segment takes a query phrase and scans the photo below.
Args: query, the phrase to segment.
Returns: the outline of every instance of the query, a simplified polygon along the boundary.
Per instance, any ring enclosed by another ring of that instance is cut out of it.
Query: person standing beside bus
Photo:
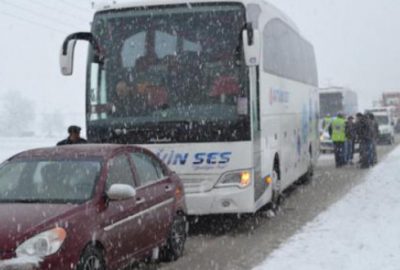
[[[344,165],[345,165],[345,148],[346,134],[345,130],[346,122],[344,118],[343,114],[339,113],[337,117],[332,121],[330,126],[329,128],[329,132],[331,136],[334,146],[335,161],[336,167],[340,167]]]
[[[369,168],[371,165],[371,158],[370,158],[372,150],[372,143],[373,137],[371,125],[367,115],[364,115],[360,113],[356,114],[357,119],[356,126],[357,133],[357,137],[360,144],[360,158],[361,168],[366,169],[364,168]]]
[[[67,145],[76,144],[84,144],[88,142],[84,139],[80,137],[80,133],[81,129],[79,126],[69,126],[68,129],[69,136],[64,140],[61,141],[57,143],[57,146]]]
[[[345,128],[346,135],[347,141],[346,139],[347,147],[347,157],[346,159],[348,164],[352,165],[353,163],[354,150],[356,135],[356,131],[355,124],[353,121],[353,116],[349,116],[347,120]]]
[[[379,125],[375,119],[374,114],[370,113],[369,112],[368,116],[370,123],[370,127],[372,131],[372,142],[371,140],[372,145],[371,146],[369,158],[370,158],[370,165],[373,165],[377,163],[378,162],[377,151],[377,142],[379,138]]]

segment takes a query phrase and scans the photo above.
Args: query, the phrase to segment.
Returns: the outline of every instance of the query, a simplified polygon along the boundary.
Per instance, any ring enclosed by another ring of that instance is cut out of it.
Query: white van
[[[393,144],[395,140],[395,122],[394,115],[392,111],[391,107],[383,107],[381,108],[376,108],[368,110],[367,111],[373,114],[379,126],[379,142],[385,142],[389,144]]]

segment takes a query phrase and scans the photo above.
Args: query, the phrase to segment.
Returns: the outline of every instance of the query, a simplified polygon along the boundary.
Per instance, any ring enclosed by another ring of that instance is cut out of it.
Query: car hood
[[[50,226],[51,221],[64,214],[74,208],[77,205],[67,204],[16,204],[0,203],[0,214],[1,218],[0,225],[0,251],[11,251],[15,249],[17,245],[27,237],[30,237],[34,234],[41,233],[38,229],[39,226]]]

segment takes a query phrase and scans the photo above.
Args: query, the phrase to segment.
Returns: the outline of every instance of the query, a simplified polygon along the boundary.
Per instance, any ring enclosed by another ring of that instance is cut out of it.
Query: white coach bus
[[[317,71],[313,47],[301,35],[294,24],[284,15],[268,3],[256,0],[223,1],[159,0],[148,0],[100,6],[95,14],[91,33],[81,32],[69,35],[64,42],[60,56],[61,71],[65,75],[72,75],[74,46],[77,40],[90,41],[87,72],[87,135],[90,142],[136,144],[144,146],[153,151],[183,178],[189,215],[232,213],[253,213],[268,203],[275,201],[280,193],[299,178],[310,177],[319,154]],[[158,172],[153,172],[150,165],[149,177],[157,178],[163,175]]]

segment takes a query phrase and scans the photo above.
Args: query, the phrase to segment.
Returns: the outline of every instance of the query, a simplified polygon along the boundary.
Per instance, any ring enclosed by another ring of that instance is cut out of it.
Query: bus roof
[[[274,6],[266,1],[262,0],[135,0],[130,0],[122,2],[110,1],[100,1],[93,4],[94,9],[98,12],[102,11],[111,10],[123,9],[135,7],[154,6],[172,5],[181,4],[188,4],[188,5],[196,3],[239,3],[244,5],[253,4],[258,4],[264,11],[268,13],[270,19],[279,18],[285,22],[297,32],[300,32],[298,28],[294,22],[282,12]]]

